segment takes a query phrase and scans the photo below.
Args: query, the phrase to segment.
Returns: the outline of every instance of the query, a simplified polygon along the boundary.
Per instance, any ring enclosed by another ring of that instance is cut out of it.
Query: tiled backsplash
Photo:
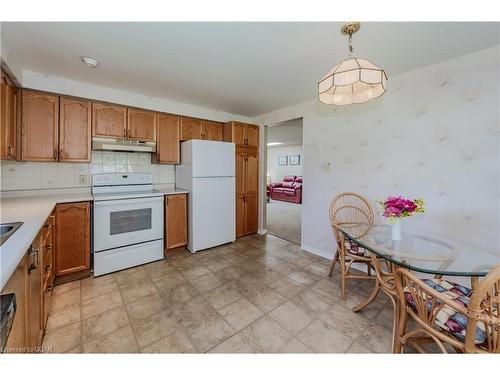
[[[43,189],[58,188],[87,187],[91,182],[90,178],[91,174],[120,172],[153,173],[155,184],[175,184],[175,170],[173,165],[167,165],[151,164],[151,155],[147,153],[128,153],[105,151],[94,151],[92,155],[92,163],[48,163],[26,162],[14,162],[2,161],[0,186],[2,191],[11,190]]]

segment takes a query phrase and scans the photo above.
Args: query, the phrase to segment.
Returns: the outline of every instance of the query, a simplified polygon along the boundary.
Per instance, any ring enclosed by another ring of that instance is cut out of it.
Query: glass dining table
[[[500,263],[500,253],[494,254],[432,235],[410,231],[403,231],[399,242],[392,240],[392,231],[390,225],[375,225],[367,234],[357,237],[349,234],[348,230],[338,227],[341,237],[341,244],[344,244],[346,239],[367,250],[372,258],[372,266],[376,272],[374,288],[367,298],[352,309],[355,312],[361,311],[374,301],[380,290],[384,291],[389,297],[394,305],[392,352],[396,352],[400,349],[396,339],[396,329],[398,325],[399,313],[398,288],[402,287],[396,270],[400,267],[423,274],[422,278],[437,277],[459,277],[469,279],[472,289],[477,286],[480,278],[486,276],[488,272]],[[385,265],[383,270],[381,264]]]
[[[495,254],[432,235],[413,231],[403,231],[400,242],[392,240],[390,225],[375,225],[368,233],[360,237],[351,236],[345,229],[338,228],[344,237],[354,242],[371,253],[394,266],[393,268],[401,267],[427,275],[469,278],[472,288],[477,285],[479,278],[486,276],[489,271],[500,263],[500,253]],[[370,301],[365,301],[353,309],[357,311],[369,304]],[[373,301],[375,292],[371,295]]]

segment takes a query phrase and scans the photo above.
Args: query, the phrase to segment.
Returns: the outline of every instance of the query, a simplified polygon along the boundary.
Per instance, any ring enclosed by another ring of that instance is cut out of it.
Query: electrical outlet
[[[79,184],[82,185],[88,185],[88,176],[86,175],[79,175]]]

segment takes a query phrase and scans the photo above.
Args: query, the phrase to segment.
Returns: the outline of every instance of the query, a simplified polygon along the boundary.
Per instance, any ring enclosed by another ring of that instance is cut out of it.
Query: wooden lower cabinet
[[[235,165],[236,179],[236,237],[256,233],[258,229],[258,189],[259,161],[257,149],[245,147],[236,147]]]
[[[56,222],[55,226],[56,230],[55,275],[57,279],[67,280],[73,278],[80,278],[89,274],[90,266],[90,202],[80,202],[78,203],[72,203],[58,204],[56,207]]]
[[[42,279],[41,283],[43,296],[42,301],[42,326],[46,326],[51,305],[55,274],[54,273],[55,234],[55,209],[49,217],[43,227],[41,232],[42,234],[42,240],[40,248],[41,250],[41,267]]]
[[[16,313],[12,328],[8,338],[6,348],[6,352],[30,352],[41,345],[42,340],[50,309],[53,279],[52,275],[52,256],[54,236],[54,214],[52,213],[45,223],[3,290],[1,294],[16,293]]]
[[[236,237],[238,237],[242,236],[246,234],[245,229],[245,195],[237,195],[236,198]]]
[[[246,234],[250,234],[257,233],[258,227],[258,198],[257,194],[248,194],[246,199],[245,214],[245,224]]]
[[[172,249],[187,245],[187,194],[176,194],[174,195],[167,195],[165,198],[165,250],[166,254]]]
[[[28,268],[29,280],[29,302],[28,327],[29,334],[28,343],[29,347],[33,348],[40,345],[43,335],[44,324],[43,323],[43,305],[41,261],[40,238],[37,238],[28,251],[28,256],[30,259],[30,264]]]
[[[242,236],[256,233],[258,229],[258,199],[257,194],[248,194],[244,195],[238,195],[236,198],[236,236],[238,237]]]
[[[28,328],[29,291],[29,285],[30,287],[28,270],[29,264],[29,259],[28,255],[25,255],[2,291],[2,294],[14,293],[16,298],[16,311],[12,327],[6,344],[5,351],[9,353],[14,353],[28,347],[28,339],[29,335]]]

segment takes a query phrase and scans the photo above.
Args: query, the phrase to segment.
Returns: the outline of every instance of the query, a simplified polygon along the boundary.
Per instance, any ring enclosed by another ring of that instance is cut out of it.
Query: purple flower
[[[423,201],[419,199],[415,200],[411,200],[405,199],[399,196],[400,197],[389,197],[382,203],[381,203],[384,210],[383,216],[390,218],[397,218],[409,216],[415,212],[424,212]]]

